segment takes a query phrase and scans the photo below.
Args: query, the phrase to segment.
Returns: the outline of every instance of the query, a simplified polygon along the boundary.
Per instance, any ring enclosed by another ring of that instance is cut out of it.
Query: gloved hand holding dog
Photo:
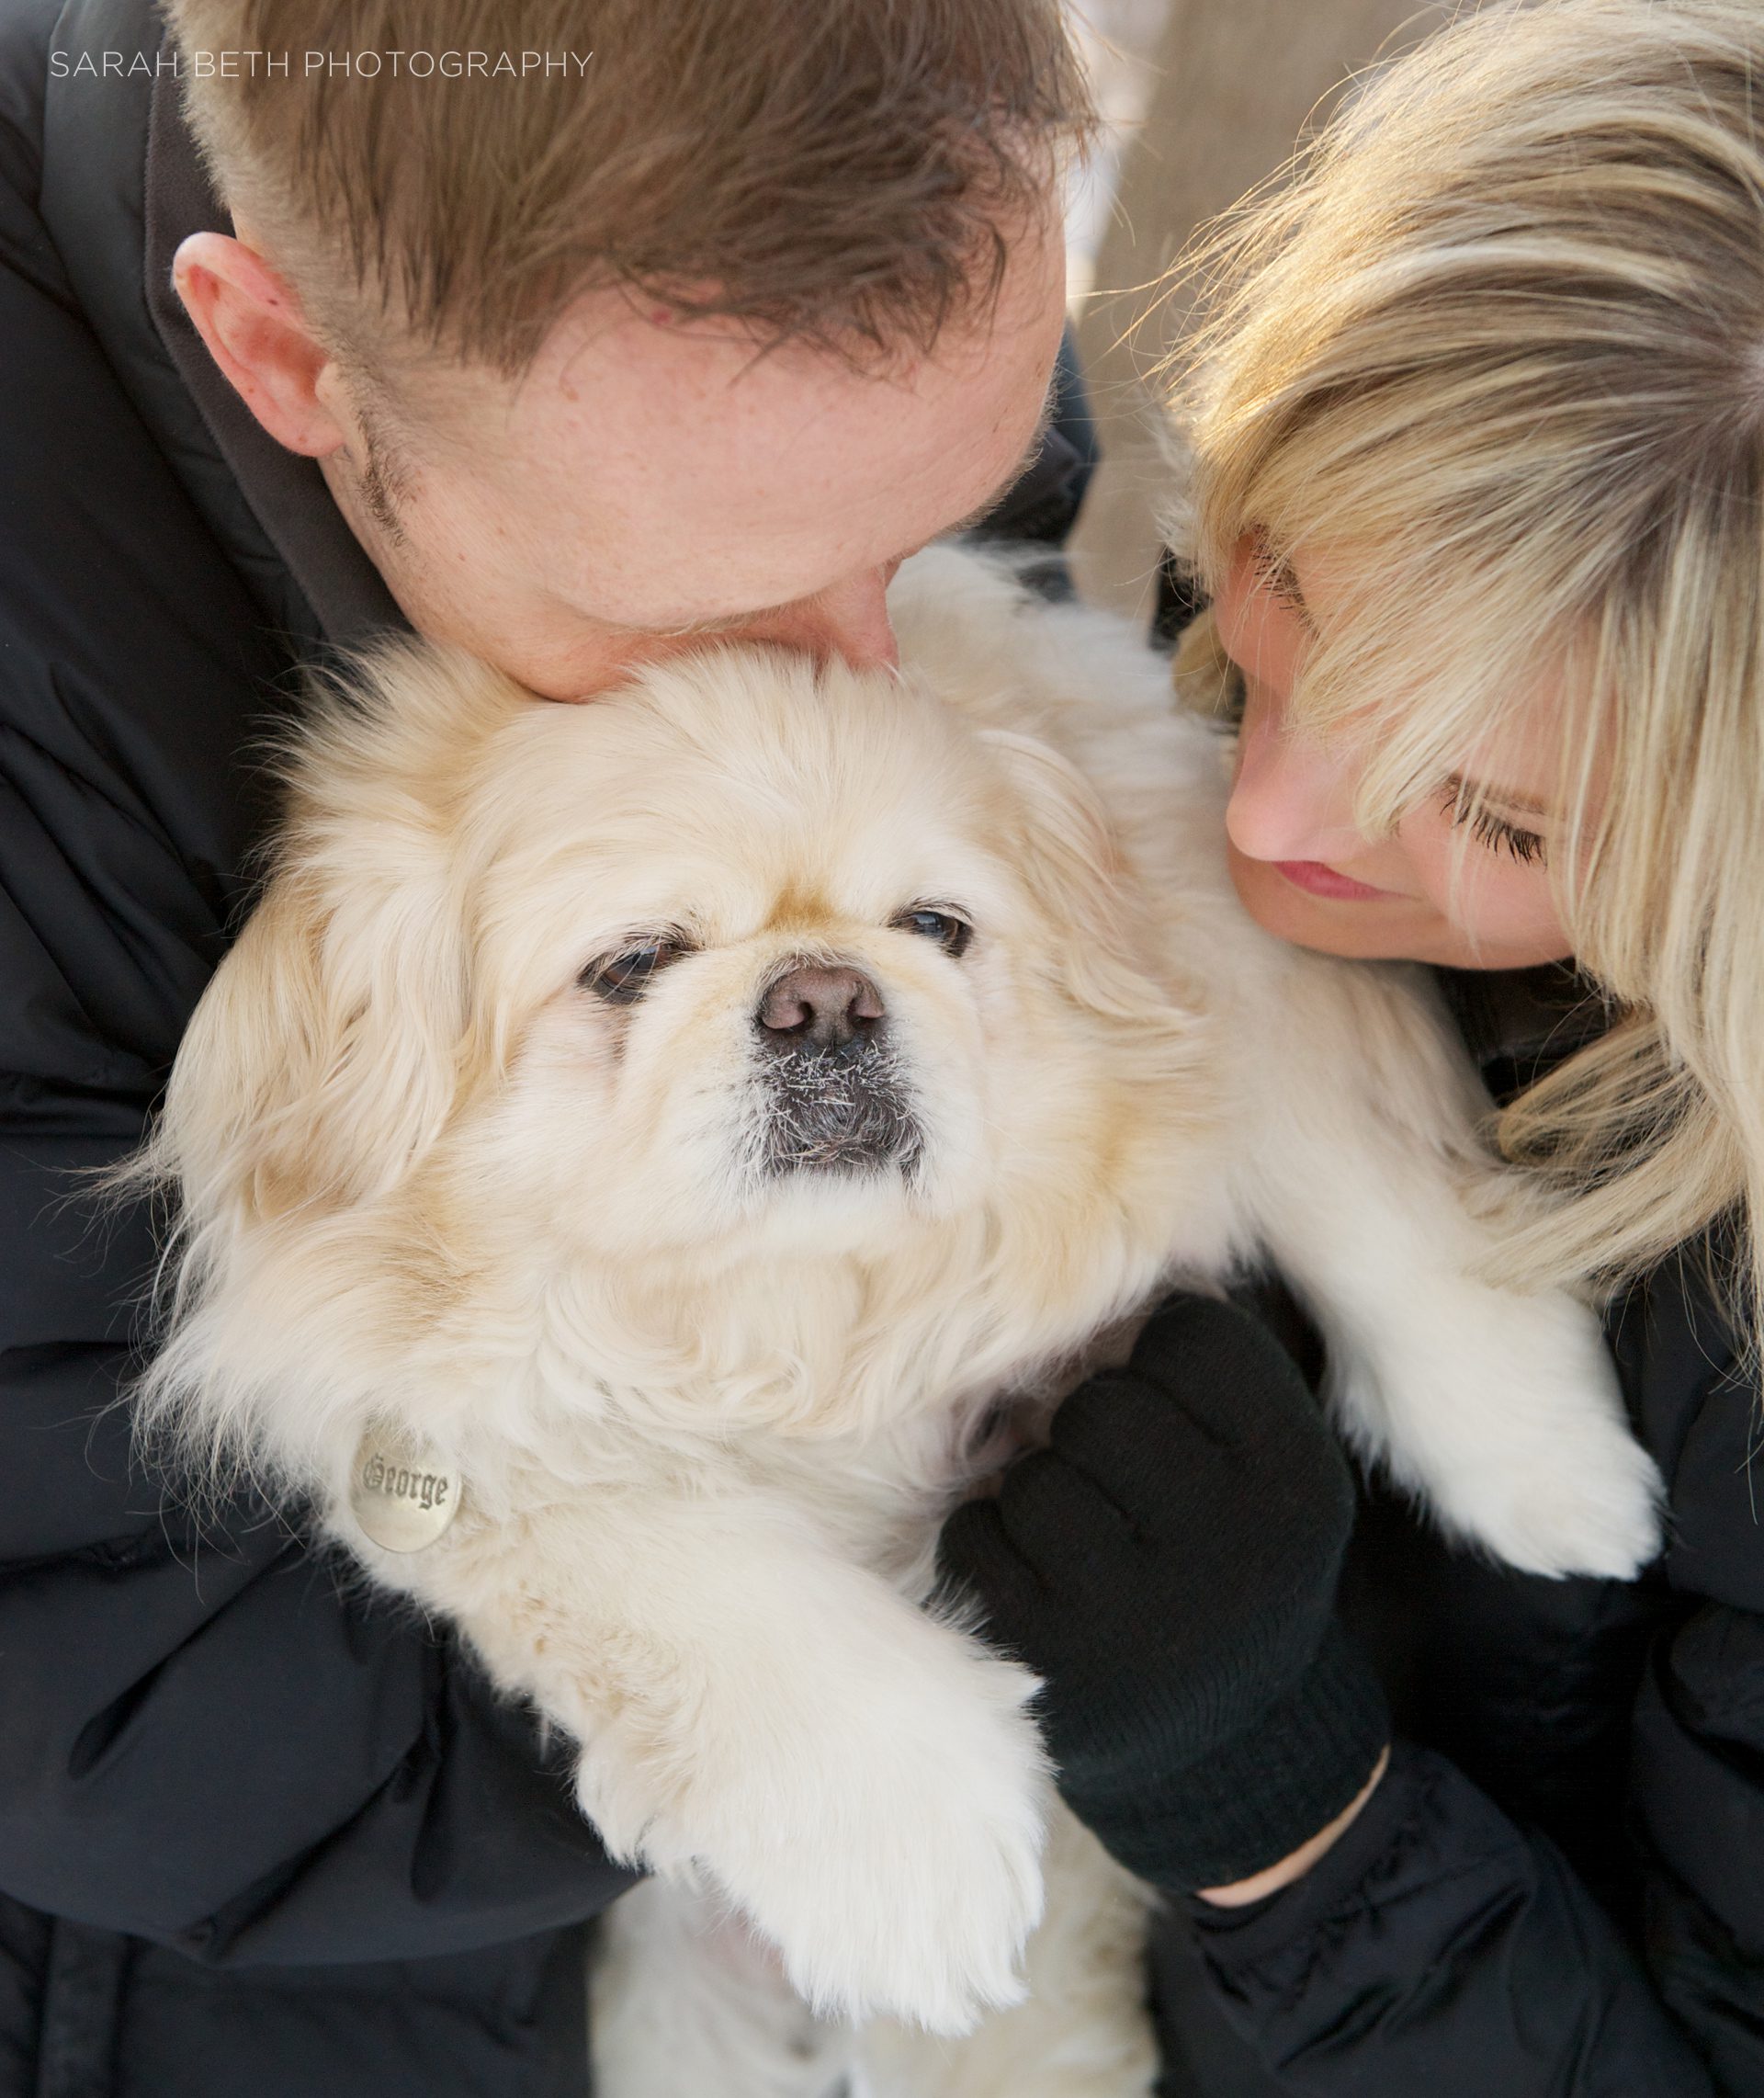
[[[995,1497],[965,1504],[944,1525],[940,1555],[947,1575],[983,1604],[986,1635],[1046,1679],[1038,1711],[1066,1801],[1129,1870],[1170,1892],[1228,1887],[1287,1857],[1342,1813],[1368,1784],[1388,1735],[1380,1686],[1335,1622],[1335,1590],[1354,1511],[1347,1465],[1303,1379],[1277,1340],[1244,1310],[1205,1297],[1179,1295],[1152,1317],[1124,1369],[1092,1378],[1057,1409],[1048,1446],[1014,1462]]]

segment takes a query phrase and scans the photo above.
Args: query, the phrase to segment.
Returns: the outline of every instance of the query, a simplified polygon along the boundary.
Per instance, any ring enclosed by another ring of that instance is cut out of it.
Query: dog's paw
[[[1577,1421],[1557,1423],[1555,1434],[1527,1435],[1515,1461],[1485,1468],[1467,1467],[1433,1496],[1446,1523],[1521,1571],[1549,1576],[1587,1575],[1629,1580],[1654,1559],[1661,1545],[1663,1485],[1655,1463],[1621,1423],[1590,1414]]]
[[[802,1784],[774,1837],[725,1885],[779,1948],[791,1982],[821,2014],[860,2018],[887,2013],[944,2035],[967,2032],[984,2013],[1022,2001],[1021,1955],[1042,1911],[1041,1854],[1048,1795],[1040,1740],[1024,1708],[1036,1682],[1021,1668],[975,1654],[965,1711],[918,1694],[876,1709],[867,1740],[854,1740],[823,1784]]]
[[[1490,1294],[1486,1310],[1448,1368],[1416,1361],[1380,1375],[1390,1398],[1371,1410],[1383,1416],[1386,1455],[1396,1479],[1422,1494],[1447,1527],[1521,1571],[1554,1577],[1578,1574],[1623,1579],[1635,1575],[1660,1549],[1664,1495],[1659,1472],[1628,1428],[1611,1362],[1593,1316],[1563,1296],[1503,1297]]]
[[[914,1615],[910,1639],[850,1643],[795,1675],[750,1676],[741,1697],[698,1703],[692,1754],[665,1804],[639,1811],[625,1758],[604,1730],[584,1757],[579,1788],[584,1808],[619,1849],[666,1874],[709,1883],[776,1947],[790,1982],[823,2018],[894,2016],[946,2035],[967,2031],[984,2013],[1021,2000],[1020,1955],[1042,1911],[1040,1856],[1050,1790],[1040,1739],[1026,1708],[1036,1679],[956,1633]]]

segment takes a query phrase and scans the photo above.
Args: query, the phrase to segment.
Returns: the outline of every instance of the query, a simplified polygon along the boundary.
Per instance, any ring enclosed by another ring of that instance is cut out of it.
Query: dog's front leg
[[[1449,1527],[1528,1571],[1630,1576],[1658,1548],[1659,1479],[1630,1432],[1596,1317],[1562,1291],[1497,1288],[1485,1276],[1499,1247],[1498,1201],[1466,1199],[1492,1194],[1498,1169],[1478,1157],[1474,1123],[1487,1106],[1440,1017],[1410,974],[1319,962],[1295,972],[1299,996],[1264,1033],[1255,1072],[1261,1107],[1250,1204],[1267,1250],[1302,1293],[1329,1342],[1332,1394],[1348,1434],[1426,1499]]]
[[[1025,1708],[1035,1679],[908,1604],[878,1578],[840,1557],[797,1509],[758,1493],[641,1491],[624,1486],[492,1525],[467,1509],[443,1543],[385,1572],[459,1623],[503,1687],[526,1695],[580,1741],[580,1801],[616,1855],[712,1887],[776,1945],[791,1981],[818,2013],[855,2017],[885,2012],[949,2033],[1021,1995],[1018,1957],[1039,1912],[1046,1776],[1040,1741]]]

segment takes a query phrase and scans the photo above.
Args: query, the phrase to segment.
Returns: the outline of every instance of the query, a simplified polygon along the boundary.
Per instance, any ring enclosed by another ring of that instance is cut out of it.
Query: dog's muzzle
[[[770,1175],[842,1169],[873,1171],[894,1163],[910,1172],[918,1160],[923,1140],[890,1032],[886,1004],[873,979],[849,965],[804,960],[792,962],[763,992],[753,1018],[760,1054],[763,1106],[762,1157]]]

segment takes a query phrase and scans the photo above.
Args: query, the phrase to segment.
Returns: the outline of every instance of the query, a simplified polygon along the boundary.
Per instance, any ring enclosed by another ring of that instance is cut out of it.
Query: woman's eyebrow
[[[1548,805],[1533,797],[1490,783],[1471,781],[1460,775],[1453,775],[1447,781],[1447,788],[1463,800],[1492,802],[1527,813],[1545,817],[1552,814]]]

